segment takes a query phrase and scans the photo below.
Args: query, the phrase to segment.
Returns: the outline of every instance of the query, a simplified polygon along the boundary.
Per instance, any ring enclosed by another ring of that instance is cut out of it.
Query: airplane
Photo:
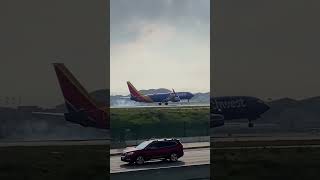
[[[130,99],[137,102],[151,103],[155,103],[156,101],[160,106],[163,102],[167,106],[169,101],[174,102],[179,102],[184,99],[186,99],[189,101],[194,96],[192,93],[188,92],[177,92],[177,94],[173,88],[171,93],[162,93],[150,94],[144,95],[139,92],[128,80],[127,83],[130,94]]]
[[[92,127],[100,129],[110,129],[109,113],[109,109],[105,106],[98,105],[92,98],[86,90],[80,83],[72,74],[63,63],[53,63],[54,68],[57,76],[64,99],[66,107],[68,112],[64,113],[55,113],[37,112],[33,112],[33,114],[36,114],[52,116],[64,116],[65,120],[74,123],[79,124],[85,127]]]
[[[226,120],[244,119],[248,119],[248,127],[253,127],[254,125],[252,121],[260,118],[260,115],[264,113],[270,109],[268,105],[263,101],[258,98],[249,96],[223,96],[219,97],[214,97],[210,98],[210,122],[211,120],[210,127],[212,128],[222,126],[224,125]]]

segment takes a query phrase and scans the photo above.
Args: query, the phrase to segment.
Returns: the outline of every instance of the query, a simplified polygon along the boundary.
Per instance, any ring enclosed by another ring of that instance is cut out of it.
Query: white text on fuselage
[[[238,99],[236,100],[221,101],[217,101],[216,103],[216,107],[213,108],[216,108],[222,109],[237,108],[245,108],[247,106],[244,100],[242,99]]]

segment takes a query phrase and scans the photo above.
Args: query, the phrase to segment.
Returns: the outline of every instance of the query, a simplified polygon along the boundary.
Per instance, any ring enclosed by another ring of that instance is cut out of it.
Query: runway
[[[112,106],[109,108],[114,109],[126,109],[143,108],[208,108],[211,106],[208,104],[180,104],[182,105],[178,104],[171,104],[167,105],[150,105],[134,106]]]
[[[223,134],[217,135],[213,135],[210,137],[210,141],[213,142],[226,142],[245,141],[269,141],[288,140],[320,140],[320,134],[310,133],[267,133],[261,134],[255,133],[257,134],[235,134],[229,135]]]
[[[147,162],[143,165],[139,166],[135,165],[128,165],[128,163],[120,161],[120,156],[111,156],[110,159],[110,173],[119,173],[124,172],[139,171],[143,170],[160,169],[165,168],[180,167],[184,166],[201,165],[210,164],[210,149],[208,148],[201,148],[197,149],[194,149],[184,150],[184,156],[180,158],[178,162],[158,161],[153,161]]]
[[[247,147],[243,146],[237,147],[220,147],[214,148],[216,147],[210,148],[213,150],[233,150],[250,149],[280,149],[297,148],[320,148],[320,144],[318,145],[280,145],[272,146],[274,145],[268,146],[249,146]]]
[[[217,150],[221,149],[230,150],[253,149],[267,149],[265,148],[273,149],[296,148],[320,148],[320,134],[304,133],[273,133],[271,134],[245,134],[233,135],[230,137],[225,136],[215,137],[210,137],[211,147],[212,150]]]

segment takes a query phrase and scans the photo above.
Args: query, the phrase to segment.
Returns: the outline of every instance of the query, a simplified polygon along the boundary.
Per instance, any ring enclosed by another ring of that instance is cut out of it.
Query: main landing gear
[[[254,124],[250,118],[248,121],[248,126],[249,128],[254,127]]]
[[[160,102],[157,104],[162,105],[162,103]],[[165,101],[165,105],[168,105],[167,101],[166,103]]]

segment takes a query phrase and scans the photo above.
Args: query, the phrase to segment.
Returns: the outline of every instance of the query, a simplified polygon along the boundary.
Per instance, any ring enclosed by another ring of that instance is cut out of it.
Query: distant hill
[[[210,93],[208,92],[206,93],[194,93],[194,97],[189,101],[193,102],[206,103],[208,103],[209,105],[210,99]]]
[[[320,97],[314,97],[301,100],[296,100],[288,98],[284,98],[272,101],[268,103],[270,110],[263,114],[261,119],[257,120],[257,122],[266,123],[274,123],[279,124],[281,128],[286,129],[293,129],[316,128],[320,128]]]
[[[171,92],[169,89],[161,88],[157,89],[140,90],[139,92],[145,95],[148,94],[163,93],[167,93]]]

